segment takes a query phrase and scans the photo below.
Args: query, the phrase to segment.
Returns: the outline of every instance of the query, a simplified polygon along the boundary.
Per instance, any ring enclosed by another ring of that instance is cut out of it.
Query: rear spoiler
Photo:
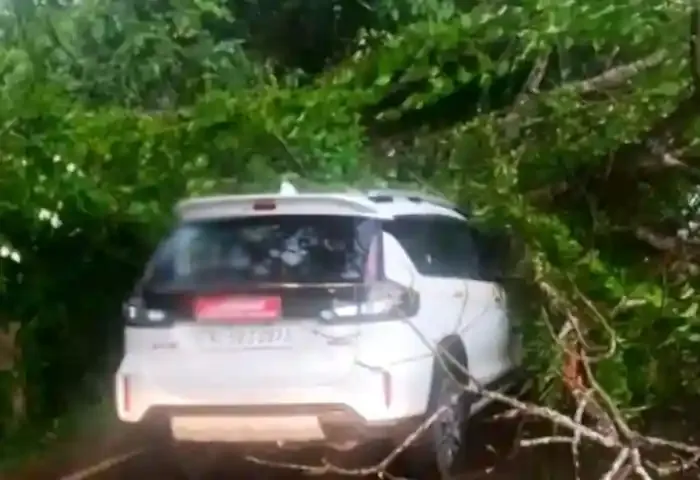
[[[375,203],[363,195],[343,194],[303,194],[287,195],[274,194],[270,195],[233,195],[205,197],[185,200],[177,204],[175,211],[182,220],[197,220],[232,217],[275,215],[317,215],[362,216],[380,218],[392,218],[379,212]]]

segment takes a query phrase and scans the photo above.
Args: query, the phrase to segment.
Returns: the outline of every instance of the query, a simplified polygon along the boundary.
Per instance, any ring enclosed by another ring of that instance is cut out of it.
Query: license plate
[[[196,298],[194,307],[196,318],[198,322],[214,322],[234,324],[255,323],[267,322],[279,319],[281,312],[281,298],[273,296],[254,296],[226,295],[224,296],[211,296]]]
[[[233,417],[215,416],[211,417],[199,416],[176,416],[171,418],[171,430],[174,437],[179,440],[199,442],[273,442],[281,440],[286,441],[300,441],[321,440],[325,437],[316,416],[267,417],[256,416],[250,417]]]
[[[287,328],[281,327],[257,328],[243,328],[239,327],[233,328],[203,327],[199,335],[201,346],[208,349],[244,349],[267,348],[275,348],[284,347],[290,344],[289,332]]]

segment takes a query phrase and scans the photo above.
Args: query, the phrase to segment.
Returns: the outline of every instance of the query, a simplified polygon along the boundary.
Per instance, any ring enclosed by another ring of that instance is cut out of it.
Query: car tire
[[[434,374],[426,419],[438,414],[436,419],[405,453],[405,465],[409,477],[414,479],[435,478],[442,480],[451,480],[464,471],[468,446],[467,428],[474,396],[464,390],[463,385],[455,376],[447,372],[441,366],[437,366]]]

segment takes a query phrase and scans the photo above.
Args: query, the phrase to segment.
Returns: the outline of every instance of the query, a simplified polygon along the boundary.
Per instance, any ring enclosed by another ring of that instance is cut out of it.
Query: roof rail
[[[418,190],[412,190],[392,189],[389,188],[385,189],[373,189],[365,191],[365,193],[369,198],[384,197],[397,197],[411,200],[424,202],[448,208],[457,208],[456,204],[445,197],[433,194],[422,192]]]

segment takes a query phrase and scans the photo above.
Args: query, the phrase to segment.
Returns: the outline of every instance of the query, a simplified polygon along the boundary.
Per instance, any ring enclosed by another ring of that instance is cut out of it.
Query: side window
[[[427,276],[480,279],[479,256],[470,225],[465,221],[443,216],[405,216],[386,222],[384,228],[386,232],[394,236],[406,251],[420,273]]]

